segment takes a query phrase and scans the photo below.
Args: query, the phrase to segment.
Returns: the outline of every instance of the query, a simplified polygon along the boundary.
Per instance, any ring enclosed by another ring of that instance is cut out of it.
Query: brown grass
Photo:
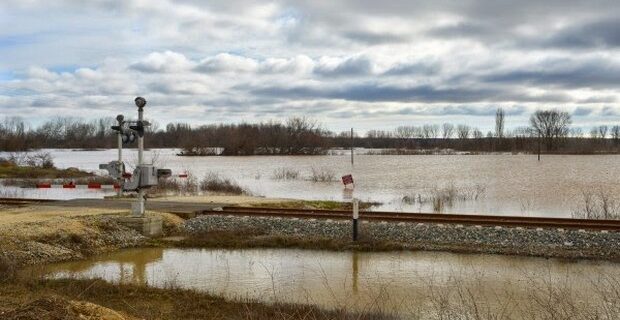
[[[133,317],[144,319],[244,319],[349,319],[388,319],[377,315],[360,315],[350,314],[343,311],[325,311],[309,306],[278,304],[270,305],[253,302],[235,302],[190,290],[170,288],[162,289],[130,284],[111,284],[101,280],[77,280],[73,279],[57,280],[29,280],[23,279],[0,287],[0,315],[5,311],[12,310],[38,299],[46,298],[51,296],[74,301],[87,301]]]

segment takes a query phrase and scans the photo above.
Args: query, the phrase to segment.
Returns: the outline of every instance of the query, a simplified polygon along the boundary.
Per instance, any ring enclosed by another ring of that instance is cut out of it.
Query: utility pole
[[[124,177],[123,179],[124,170],[124,166],[122,160],[122,156],[123,144],[122,137],[123,135],[122,128],[124,124],[124,116],[120,113],[116,118],[118,124],[119,130],[117,131],[118,157],[118,175],[117,182],[119,187],[117,191],[117,195],[120,199],[123,193],[122,188]]]
[[[138,129],[138,167],[142,168],[144,164],[143,160],[144,144],[144,138],[143,109],[146,104],[146,100],[140,96],[135,99],[135,103],[138,108],[138,121],[137,125]],[[141,217],[144,216],[145,210],[145,201],[144,197],[145,193],[144,188],[139,188],[138,197],[138,208],[135,214]]]
[[[354,130],[355,129],[351,128],[351,132],[350,136],[351,140],[351,164],[353,167],[354,163]]]

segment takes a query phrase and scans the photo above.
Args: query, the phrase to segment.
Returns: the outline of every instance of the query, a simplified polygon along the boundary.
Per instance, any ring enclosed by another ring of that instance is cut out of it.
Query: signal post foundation
[[[137,217],[129,216],[127,217],[122,217],[118,219],[119,223],[127,227],[137,231],[143,235],[149,237],[157,237],[163,235],[163,221],[161,217]]]

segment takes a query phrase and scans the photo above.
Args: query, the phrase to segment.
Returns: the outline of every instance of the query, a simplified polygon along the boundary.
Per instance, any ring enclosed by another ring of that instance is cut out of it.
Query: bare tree
[[[598,127],[592,127],[590,131],[590,138],[595,139],[597,139],[599,135]]]
[[[459,139],[468,139],[470,135],[471,129],[472,128],[466,125],[460,124],[457,127],[457,135]]]
[[[602,125],[598,127],[598,135],[601,139],[605,139],[607,136],[609,129],[610,128],[606,125]]]
[[[505,113],[503,109],[502,108],[498,108],[496,113],[495,128],[495,136],[498,138],[502,139],[504,137],[504,133],[505,127],[504,129],[505,121]]]
[[[442,138],[445,139],[449,139],[453,136],[455,129],[454,125],[450,123],[444,123],[442,127]]]
[[[571,128],[570,131],[569,135],[574,138],[583,138],[584,134],[582,128]]]
[[[530,117],[530,124],[534,134],[544,139],[547,149],[552,150],[556,145],[556,141],[567,136],[569,132],[571,121],[571,115],[567,112],[556,110],[538,110]]]
[[[395,129],[394,135],[396,138],[401,140],[402,144],[402,146],[407,147],[408,147],[411,139],[415,137],[417,130],[417,128],[412,126],[400,126]]]
[[[616,125],[611,128],[611,136],[613,140],[617,142],[618,141],[620,140],[620,126]]]
[[[473,137],[476,139],[482,139],[484,136],[483,132],[480,129],[476,128],[473,131]]]

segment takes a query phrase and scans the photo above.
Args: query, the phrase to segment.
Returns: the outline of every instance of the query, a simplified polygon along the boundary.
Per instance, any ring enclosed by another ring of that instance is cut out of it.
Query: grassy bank
[[[139,285],[119,284],[111,284],[101,280],[53,280],[20,279],[0,285],[0,318],[5,319],[40,319],[44,312],[63,315],[62,319],[86,319],[72,316],[64,310],[68,301],[85,301],[111,309],[123,318],[115,319],[169,319],[173,320],[184,319],[271,319],[388,319],[377,315],[354,315],[341,311],[325,311],[309,306],[278,304],[270,305],[252,302],[235,302],[194,291],[175,288],[153,288]],[[47,303],[38,309],[38,314],[28,313],[30,306],[40,304],[41,299],[50,299],[51,296],[61,300],[57,303]],[[88,319],[110,319],[91,315]]]

